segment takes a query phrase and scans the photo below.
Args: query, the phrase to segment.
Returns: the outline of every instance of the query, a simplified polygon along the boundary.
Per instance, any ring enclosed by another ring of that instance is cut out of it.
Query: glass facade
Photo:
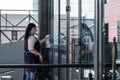
[[[54,32],[53,30],[54,38],[54,53],[56,54],[54,57],[54,63],[63,64],[74,63],[72,64],[85,63],[94,63],[94,43],[94,26],[95,28],[94,21],[95,20],[94,18],[95,14],[94,9],[94,0],[89,1],[87,0],[70,0],[70,4],[68,0],[54,0],[54,26]],[[58,73],[55,72],[54,74],[57,74],[54,76],[58,76],[55,78],[58,78],[60,80],[64,80],[68,79],[68,78],[72,80],[77,79],[75,80],[84,79],[89,79],[89,72],[92,72],[93,76],[94,76],[95,73],[94,68],[75,68],[71,68],[73,69],[69,69],[69,76],[67,73],[67,69],[58,69]],[[68,43],[67,45],[68,40],[67,38],[69,38],[69,45]],[[69,48],[69,53],[67,53],[67,51]],[[69,60],[69,61],[66,60],[70,59]],[[70,12],[70,16],[69,14]],[[69,28],[69,32],[68,30]],[[69,35],[69,37],[67,36]],[[80,7],[82,8],[79,8]],[[55,50],[56,49],[58,50]],[[61,74],[63,75],[60,75]]]
[[[69,75],[67,74],[67,69],[64,69],[64,71],[61,68],[60,72],[58,69],[57,77],[55,77],[59,79],[59,77],[62,78],[63,80],[68,78],[72,80],[76,79],[77,80],[81,79],[82,80],[89,80],[91,74],[92,74],[92,78],[97,80],[100,79],[100,80],[113,79],[114,73],[111,72],[112,69],[113,71],[112,67],[106,67],[102,66],[105,65],[113,63],[112,59],[114,56],[113,57],[113,52],[115,52],[113,43],[109,42],[109,36],[111,35],[112,37],[120,35],[119,34],[119,32],[115,30],[119,30],[119,16],[118,18],[114,18],[117,16],[117,12],[111,14],[114,9],[109,9],[115,7],[113,8],[119,9],[115,4],[119,3],[117,0],[116,3],[111,0],[107,1],[109,0],[104,1],[102,0],[98,1],[92,0],[74,0],[76,1],[70,0],[57,0],[59,1],[54,0],[54,10],[53,8],[54,14],[54,32],[53,30],[54,36],[54,44],[56,45],[57,51],[55,49],[55,52],[57,56],[57,62],[58,64],[67,63],[73,64],[76,63],[80,64],[81,63],[89,64],[90,63],[94,64],[94,67],[84,68],[75,68],[69,69]],[[64,76],[58,76],[63,72],[65,73]],[[116,23],[114,23],[114,19],[118,19]],[[114,26],[114,28],[108,27],[109,26]],[[116,13],[116,16],[112,16],[113,14],[115,15]],[[117,61],[118,63],[119,61],[119,57]],[[112,6],[112,4],[113,2],[114,6]],[[116,27],[118,24],[118,28]],[[120,40],[118,39],[116,38],[116,40]],[[119,49],[117,49],[118,51],[119,53]],[[65,78],[63,79],[62,77],[64,77]],[[111,21],[110,22],[110,23],[107,22]],[[70,59],[69,60],[69,61],[66,60]],[[69,76],[67,77],[66,77],[67,75]],[[106,3],[105,5],[103,4]],[[112,7],[107,7],[110,6]],[[112,20],[110,19],[113,18]],[[118,32],[118,35],[115,34],[117,34]],[[69,49],[69,54],[68,52]],[[60,59],[60,63],[59,61]],[[109,74],[110,72],[110,76]]]
[[[27,15],[24,15],[18,11],[20,13],[18,14],[3,14],[10,11],[9,10],[1,11],[0,13],[1,19],[0,17],[1,33],[3,35],[0,35],[1,39],[1,43],[6,40],[3,37],[3,36],[9,40],[12,38],[13,42],[18,40],[23,39],[24,35],[23,31],[22,33],[16,31],[21,28],[15,29],[16,26],[22,27],[25,31],[25,25],[26,25],[31,22],[35,23],[39,29],[40,31],[39,37],[43,39],[46,34],[51,34],[50,44],[51,43],[49,48],[44,45],[45,44],[41,45],[41,53],[45,53],[43,55],[45,64],[47,64],[51,63],[52,64],[47,66],[50,66],[55,64],[60,65],[56,68],[44,68],[46,69],[43,73],[42,77],[43,77],[47,80],[119,80],[120,78],[120,72],[119,68],[120,58],[119,52],[120,52],[119,48],[120,29],[119,31],[120,26],[119,5],[120,1],[118,0],[117,1],[113,0],[39,0],[32,0],[33,2],[33,10],[37,12],[32,12],[28,10]],[[8,59],[12,59],[14,54],[15,54],[14,50],[18,50],[16,57],[23,57],[19,60],[24,60],[23,55],[24,51],[22,51],[23,47],[17,45],[21,45],[24,43],[17,43],[13,45],[13,50],[12,48],[8,46],[12,44],[6,45],[9,47],[5,55],[1,55],[0,61],[5,60],[2,56],[9,55],[7,54],[10,50],[13,55],[7,56]],[[11,33],[6,33],[11,35],[7,37],[4,33],[5,33],[3,29],[4,29],[8,30],[8,26],[12,26],[15,28],[10,29]],[[64,65],[72,65],[79,65],[79,67],[62,68],[59,66]],[[0,46],[0,50],[4,53],[4,46]],[[22,74],[23,72],[23,68],[21,73],[20,71],[18,74]],[[23,9],[23,13],[25,14],[25,12]],[[2,71],[0,67],[0,72]],[[14,78],[17,80],[17,77]],[[22,54],[19,56],[17,55]],[[22,36],[19,35],[22,34]],[[93,65],[92,67],[90,66]],[[15,73],[17,72],[16,70]]]

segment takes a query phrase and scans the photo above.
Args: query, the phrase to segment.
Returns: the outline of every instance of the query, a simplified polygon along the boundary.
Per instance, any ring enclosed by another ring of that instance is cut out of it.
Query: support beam
[[[95,51],[94,49],[95,53],[94,58],[94,63],[95,67],[94,65],[95,71],[95,80],[102,80],[102,72],[103,68],[102,70],[103,66],[103,62],[102,59],[103,61],[102,54],[102,34],[103,20],[103,0],[95,0]]]

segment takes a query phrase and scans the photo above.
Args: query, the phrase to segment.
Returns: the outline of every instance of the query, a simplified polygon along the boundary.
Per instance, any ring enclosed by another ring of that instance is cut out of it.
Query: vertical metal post
[[[61,64],[61,59],[60,46],[60,38],[61,26],[61,20],[60,22],[61,17],[61,13],[60,9],[61,11],[60,7],[61,3],[60,2],[62,1],[58,0],[58,64]],[[62,69],[58,68],[58,80],[61,80],[61,70]]]
[[[95,45],[94,52],[95,50],[94,58],[94,62],[95,76],[95,80],[102,80],[102,64],[103,66],[102,61],[102,39],[101,41],[102,37],[102,33],[103,19],[103,0],[95,0]]]
[[[67,29],[66,33],[67,37],[66,48],[66,55],[67,53],[66,58],[66,63],[68,64],[72,63],[70,62],[71,60],[70,59],[71,55],[70,50],[70,0],[66,0],[66,7],[67,19],[67,23],[66,21],[67,25]],[[71,80],[71,70],[72,69],[68,68],[67,68],[66,72],[67,70],[66,74],[67,78],[66,76],[66,80]]]
[[[1,43],[1,22],[2,24],[1,19],[2,14],[1,13],[1,9],[0,11],[0,45]]]
[[[54,43],[54,38],[53,40],[54,36],[53,35],[54,35],[53,31],[54,33],[54,28],[53,24],[54,26],[54,21],[53,20],[55,19],[52,19],[51,22],[51,36],[52,36],[51,40],[52,46]],[[54,18],[54,0],[51,0],[51,17]],[[51,54],[52,52],[51,56],[52,54],[51,60],[52,58],[52,63],[53,65],[54,57],[54,53],[53,55],[54,50],[54,46],[51,47]],[[53,69],[51,69],[52,73],[51,74],[51,80],[53,80]]]
[[[78,17],[79,15],[78,20],[79,18],[78,23],[79,35],[79,44],[82,44],[81,43],[80,37],[81,39],[82,29],[81,25],[82,21],[82,0],[77,0],[79,1],[78,4],[78,8],[79,12],[77,13],[79,14]],[[82,75],[81,68],[79,68],[79,72],[78,76],[79,74],[79,79],[82,79]],[[80,45],[79,48],[79,55],[81,52],[80,47],[82,46]],[[79,62],[81,61],[79,57],[79,60],[78,58]],[[78,56],[80,57],[82,56]]]
[[[41,0],[38,0],[38,31],[39,33],[37,34],[40,34],[40,30],[41,22]]]
[[[26,74],[25,69],[24,67],[23,79],[24,80],[26,80]]]
[[[79,1],[78,4],[78,8],[79,12],[77,13],[79,14],[78,17],[79,15],[78,19],[78,23],[79,35],[79,39],[81,36],[82,27],[81,29],[82,17],[82,3],[81,2],[83,1],[79,0],[77,1]]]
[[[50,20],[50,13],[51,15],[50,11],[49,2],[48,0],[37,0],[39,1],[38,5],[39,3],[39,9],[38,7],[39,16],[38,14],[39,20],[38,18],[39,22],[39,31],[40,29],[39,39],[43,39],[44,38],[47,33],[48,35],[48,33],[50,30],[49,29],[51,26],[50,22],[49,24]],[[46,63],[44,64],[48,63],[48,51],[45,46],[45,45],[44,43],[41,47],[41,53],[45,53],[43,54],[42,54],[44,58],[44,62],[42,63]],[[42,73],[46,73],[48,76],[49,74],[49,69],[45,68],[42,68],[41,74]],[[43,74],[43,76],[41,77],[45,78],[45,74]]]
[[[31,18],[30,11],[29,9],[28,13],[29,11],[29,20],[28,20],[30,24],[30,18],[31,20],[30,16]]]

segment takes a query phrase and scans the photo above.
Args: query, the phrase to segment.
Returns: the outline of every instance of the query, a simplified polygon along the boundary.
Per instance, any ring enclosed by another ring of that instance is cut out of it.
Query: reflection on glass
[[[82,27],[81,25],[82,29],[82,34],[80,39],[81,51],[80,55],[81,57],[81,62],[84,63],[93,63],[93,35],[90,29],[86,24],[82,23]]]
[[[59,11],[58,6],[58,0],[54,0],[54,27],[53,32],[54,38],[53,36],[54,40],[54,44],[58,44],[58,9]]]

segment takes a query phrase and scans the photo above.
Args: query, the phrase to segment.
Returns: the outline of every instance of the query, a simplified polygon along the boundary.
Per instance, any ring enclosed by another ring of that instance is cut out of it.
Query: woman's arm
[[[34,49],[29,50],[31,53],[36,55],[39,56],[39,59],[41,63],[43,62],[43,58],[40,52],[39,52]]]
[[[31,36],[28,38],[28,49],[31,53],[36,55],[37,57],[38,55],[41,62],[43,61],[42,55],[41,55],[39,51],[38,53],[38,51],[34,49],[34,45],[36,41],[35,37]]]
[[[36,40],[34,36],[30,36],[28,39],[28,49],[32,54],[39,55],[40,53],[34,49],[34,47]]]
[[[46,35],[44,39],[40,40],[40,44],[42,44],[48,39],[50,39],[50,35]]]
[[[40,52],[39,52],[34,49],[30,49],[29,51],[33,54],[38,55],[40,55]]]
[[[39,41],[40,43],[41,44],[42,44],[48,39],[45,38]]]

